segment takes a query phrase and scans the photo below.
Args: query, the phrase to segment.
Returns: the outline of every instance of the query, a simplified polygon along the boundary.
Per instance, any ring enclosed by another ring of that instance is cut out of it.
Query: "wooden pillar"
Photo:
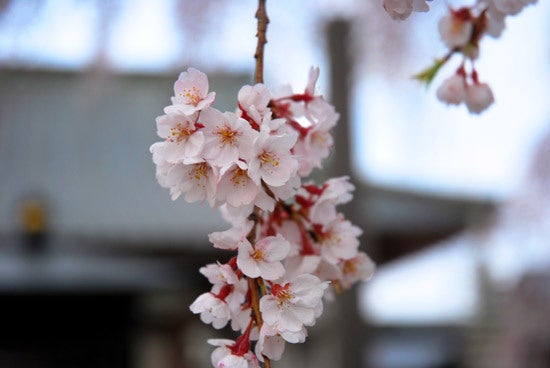
[[[329,52],[331,93],[330,100],[340,114],[339,122],[333,130],[334,146],[326,172],[332,177],[346,175],[352,176],[351,153],[351,131],[350,112],[352,84],[353,61],[350,45],[350,22],[345,20],[334,20],[327,26],[327,44]],[[355,288],[344,293],[337,298],[338,318],[336,322],[338,326],[338,331],[333,338],[337,338],[340,344],[341,362],[340,367],[362,367],[362,352],[364,348],[363,338],[362,340],[364,325],[360,320],[357,308],[357,293]],[[358,221],[358,205],[362,199],[356,197],[351,203],[340,208],[353,223],[359,224],[363,221]]]

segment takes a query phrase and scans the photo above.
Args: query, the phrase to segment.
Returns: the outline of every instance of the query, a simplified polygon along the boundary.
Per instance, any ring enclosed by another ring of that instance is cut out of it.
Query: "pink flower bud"
[[[453,105],[457,105],[461,103],[465,100],[466,94],[466,83],[463,74],[455,74],[444,81],[437,90],[436,95],[439,100],[445,103]]]
[[[487,108],[494,102],[494,98],[493,94],[489,85],[485,83],[480,83],[478,82],[471,85],[467,86],[466,91],[465,101],[467,106],[470,113],[474,113],[479,114]]]

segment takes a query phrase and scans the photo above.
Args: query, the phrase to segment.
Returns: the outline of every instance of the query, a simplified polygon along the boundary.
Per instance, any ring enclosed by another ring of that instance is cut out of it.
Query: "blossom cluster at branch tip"
[[[415,78],[429,85],[443,65],[447,63],[455,53],[462,56],[462,61],[456,74],[444,80],[436,94],[439,100],[445,103],[454,105],[465,104],[470,113],[479,114],[488,108],[494,101],[493,93],[488,84],[479,82],[478,74],[473,62],[480,56],[480,41],[485,34],[495,38],[500,37],[505,27],[505,20],[507,16],[519,14],[527,5],[535,4],[537,0],[477,0],[473,6],[466,6],[456,9],[448,6],[448,12],[439,20],[438,29],[440,36],[448,51],[445,57],[436,60],[434,64],[416,75]],[[429,7],[425,0],[383,0],[382,5],[391,18],[398,20],[403,20],[409,17],[412,11],[428,11]],[[471,73],[465,73],[465,63],[469,63]]]
[[[351,200],[354,187],[347,177],[332,178],[321,184],[304,180],[316,168],[322,168],[322,162],[330,153],[333,141],[330,131],[335,125],[339,116],[331,105],[314,91],[320,70],[312,67],[305,90],[297,93],[287,86],[273,94],[263,83],[242,87],[238,94],[236,112],[222,112],[212,107],[216,95],[210,91],[207,76],[194,68],[190,68],[175,81],[172,103],[164,109],[165,114],[156,119],[157,133],[162,140],[153,144],[150,149],[156,168],[156,176],[160,185],[169,189],[173,201],[182,195],[187,202],[204,202],[219,209],[231,225],[230,229],[211,233],[209,239],[213,246],[233,253],[228,262],[208,264],[199,270],[212,285],[211,290],[198,296],[189,308],[204,322],[218,329],[228,326],[241,334],[237,340],[208,340],[216,348],[212,354],[213,367],[258,367],[265,359],[278,360],[283,354],[285,343],[303,343],[307,335],[306,327],[313,326],[323,310],[323,300],[361,280],[368,280],[374,271],[374,264],[366,254],[359,250],[359,239],[363,231],[348,220],[336,207]],[[261,313],[260,321],[254,313]],[[255,347],[252,352],[251,343],[255,341]],[[256,300],[251,296],[260,293]]]

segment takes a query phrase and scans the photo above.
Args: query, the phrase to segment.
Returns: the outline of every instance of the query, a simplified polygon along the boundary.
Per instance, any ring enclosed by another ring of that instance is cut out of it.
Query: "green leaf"
[[[418,73],[413,75],[413,79],[415,79],[423,83],[428,87],[431,83],[441,68],[447,61],[450,58],[445,57],[443,58],[435,59],[434,64]]]

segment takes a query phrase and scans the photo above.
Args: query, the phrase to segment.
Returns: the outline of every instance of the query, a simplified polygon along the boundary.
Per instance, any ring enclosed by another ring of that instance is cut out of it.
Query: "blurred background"
[[[491,84],[497,102],[481,116],[469,115],[464,107],[445,107],[435,99],[435,89],[457,66],[455,59],[427,90],[410,78],[445,52],[435,29],[448,3],[433,1],[431,12],[415,14],[405,22],[391,22],[378,1],[364,0],[268,1],[269,26],[266,53],[266,84],[273,89],[288,82],[297,90],[304,89],[310,65],[322,68],[318,88],[341,112],[334,152],[320,176],[350,175],[357,188],[354,202],[346,207],[347,216],[364,229],[363,246],[379,266],[375,278],[330,302],[305,344],[290,346],[276,367],[463,368],[550,368],[550,4],[544,1],[507,20],[507,28],[500,40],[484,39],[477,67],[481,80]],[[252,82],[256,2],[219,0],[1,0],[0,5],[0,335],[0,367],[122,367],[135,368],[209,367],[211,347],[204,342],[211,337],[232,336],[203,325],[187,306],[210,287],[197,268],[227,256],[213,251],[206,234],[228,228],[216,211],[204,206],[171,201],[168,192],[157,185],[148,147],[157,140],[154,120],[168,103],[178,74],[192,65],[208,74],[218,110],[234,110],[239,87]]]

